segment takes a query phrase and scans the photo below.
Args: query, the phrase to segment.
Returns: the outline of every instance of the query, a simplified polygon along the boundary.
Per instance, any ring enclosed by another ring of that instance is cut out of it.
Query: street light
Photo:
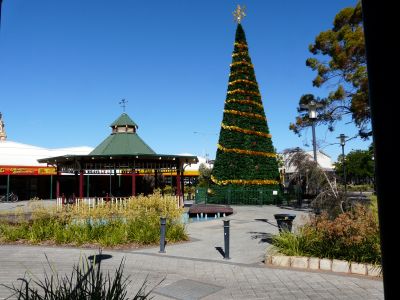
[[[317,118],[317,108],[322,107],[322,104],[318,103],[313,100],[312,100],[308,103],[310,104],[304,104],[300,105],[302,109],[303,108],[309,109],[308,110],[309,119],[311,120],[312,127],[313,145],[313,149],[314,161],[317,162],[316,142],[315,131],[315,121]]]
[[[346,141],[347,136],[344,134],[340,134],[337,138],[341,139],[340,140],[340,144],[342,148],[342,159],[343,171],[344,187],[345,195],[347,195],[347,185],[346,178],[345,163],[344,148]]]
[[[376,194],[376,181],[375,166],[375,157],[374,159],[375,154],[373,154],[371,160],[372,158],[373,166],[373,192],[375,196]]]

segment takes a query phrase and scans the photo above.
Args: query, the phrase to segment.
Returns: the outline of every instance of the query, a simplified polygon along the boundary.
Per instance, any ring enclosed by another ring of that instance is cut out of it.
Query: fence
[[[67,206],[72,205],[77,208],[84,207],[89,209],[94,208],[100,206],[104,206],[107,204],[112,207],[121,208],[125,208],[130,201],[134,201],[136,197],[94,197],[76,198],[72,198],[68,199],[64,197],[58,197],[56,201],[57,209],[61,209],[63,206]],[[177,207],[183,207],[183,202],[182,197],[175,196],[176,204],[177,202]]]
[[[281,204],[283,199],[282,191],[272,189],[267,187],[239,188],[228,188],[222,187],[214,186],[210,188],[197,188],[196,191],[195,204],[204,203],[214,204],[235,205],[254,205],[277,204]]]

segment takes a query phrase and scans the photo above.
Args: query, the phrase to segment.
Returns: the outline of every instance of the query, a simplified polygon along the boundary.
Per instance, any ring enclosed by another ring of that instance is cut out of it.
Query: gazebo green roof
[[[138,127],[138,126],[126,113],[122,113],[110,126],[112,127],[117,126],[133,126]]]
[[[108,137],[93,150],[89,155],[120,155],[143,154],[157,154],[135,133],[116,133],[112,134]]]
[[[113,128],[111,136],[109,136],[92,151],[88,155],[125,155],[148,154],[156,154],[138,135],[136,132],[137,125],[126,113],[122,113],[120,117],[111,124],[110,127]],[[129,127],[133,129],[129,131],[124,129]],[[119,129],[123,130],[115,130],[115,128]]]

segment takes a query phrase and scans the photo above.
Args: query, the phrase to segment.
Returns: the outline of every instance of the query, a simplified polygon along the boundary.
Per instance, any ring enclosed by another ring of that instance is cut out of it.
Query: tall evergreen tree
[[[271,203],[274,199],[273,191],[279,191],[279,173],[277,161],[268,126],[254,70],[249,53],[245,35],[242,25],[238,22],[230,72],[228,87],[215,162],[211,177],[213,182],[211,202],[217,202],[244,203],[252,204],[265,203]]]
[[[318,73],[312,83],[316,87],[322,87],[331,91],[326,97],[318,98],[311,94],[306,94],[300,97],[297,117],[295,122],[290,124],[289,129],[300,136],[303,129],[308,128],[311,124],[307,109],[301,106],[313,100],[319,103],[317,124],[328,125],[328,130],[333,131],[337,122],[341,121],[345,115],[351,115],[353,122],[359,129],[359,136],[364,139],[368,139],[372,134],[369,98],[365,43],[361,1],[358,1],[355,7],[348,7],[341,10],[335,17],[333,24],[333,28],[319,33],[314,43],[309,46],[309,50],[315,57],[306,59],[306,65]]]

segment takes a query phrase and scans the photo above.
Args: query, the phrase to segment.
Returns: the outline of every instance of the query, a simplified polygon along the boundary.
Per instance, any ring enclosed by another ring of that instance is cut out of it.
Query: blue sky
[[[286,148],[299,146],[307,150],[312,150],[311,128],[298,137],[288,129],[289,123],[294,121],[298,100],[302,94],[311,93],[323,96],[330,90],[313,88],[311,82],[315,75],[304,63],[311,54],[307,49],[318,33],[331,28],[334,17],[341,8],[355,5],[356,0],[320,1],[316,0],[248,1],[239,3],[235,1],[139,1],[71,0],[67,1],[39,0],[34,1],[4,0],[0,36],[0,111],[3,115],[9,140],[51,148],[75,146],[96,146],[111,133],[108,126],[123,112],[118,102],[123,98],[128,101],[126,111],[139,126],[139,134],[157,153],[190,153],[214,158],[226,93],[236,25],[233,21],[232,12],[238,4],[245,4],[247,16],[242,23],[245,31],[274,145],[279,152]],[[342,132],[352,137],[358,130],[345,119],[332,134],[323,126],[316,127],[317,141],[326,153],[336,160],[341,151],[340,145],[326,145],[338,142],[337,136]],[[372,141],[364,142],[355,139],[346,143],[346,152],[352,149],[366,149]]]

